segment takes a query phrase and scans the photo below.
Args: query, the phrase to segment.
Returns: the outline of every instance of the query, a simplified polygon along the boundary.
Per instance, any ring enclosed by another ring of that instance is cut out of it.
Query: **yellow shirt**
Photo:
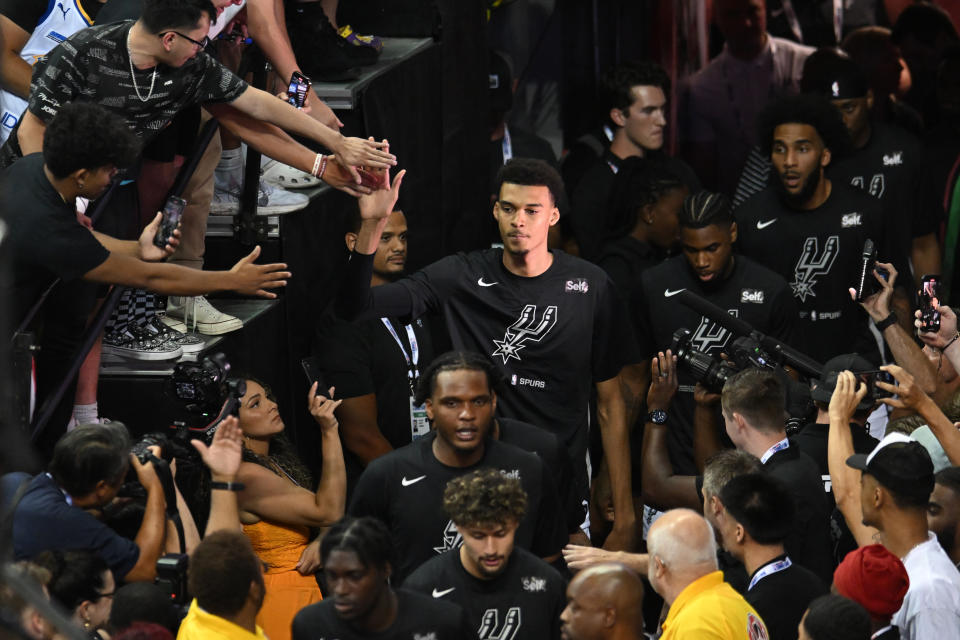
[[[198,606],[195,598],[191,604],[188,613],[181,624],[176,640],[213,640],[217,639],[232,640],[269,640],[260,627],[256,626],[256,634],[251,633],[245,629],[225,619],[206,612]]]
[[[722,571],[716,571],[699,578],[683,589],[671,606],[667,617],[663,624],[662,640],[674,640],[686,638],[730,640],[769,640],[769,635],[763,622],[751,605],[728,584],[724,582]]]

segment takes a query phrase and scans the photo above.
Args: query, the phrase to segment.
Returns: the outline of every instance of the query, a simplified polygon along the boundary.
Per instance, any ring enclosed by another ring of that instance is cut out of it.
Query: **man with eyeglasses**
[[[146,0],[140,20],[100,25],[76,33],[54,49],[35,65],[28,107],[0,152],[0,166],[7,166],[20,157],[40,150],[46,125],[63,104],[75,100],[93,101],[124,117],[128,126],[143,138],[152,138],[164,129],[177,113],[192,104],[203,104],[217,117],[227,104],[239,113],[226,113],[227,120],[246,117],[247,129],[255,129],[260,120],[316,141],[333,151],[341,165],[385,168],[393,163],[393,156],[382,150],[382,144],[357,138],[346,138],[268,93],[251,87],[201,50],[217,13],[210,0]],[[287,137],[274,131],[264,131],[261,123],[259,136],[255,130],[247,140],[270,157],[304,167],[303,147],[284,153]],[[317,155],[312,167],[314,175],[330,165]]]

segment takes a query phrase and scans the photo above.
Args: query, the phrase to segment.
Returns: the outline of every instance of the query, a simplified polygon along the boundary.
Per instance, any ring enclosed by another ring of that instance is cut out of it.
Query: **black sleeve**
[[[593,341],[591,353],[593,381],[598,382],[608,380],[618,375],[623,366],[640,362],[641,356],[625,305],[607,276],[599,293],[595,315]]]
[[[650,360],[659,349],[654,342],[654,335],[650,315],[649,305],[647,304],[648,292],[644,280],[639,283],[630,298],[630,314],[633,320],[636,341],[638,346],[638,354],[645,360]]]
[[[77,53],[73,47],[60,44],[54,48],[34,65],[30,91],[30,96],[27,109],[47,125],[58,112],[61,106],[70,102],[87,86],[87,58],[82,52]]]
[[[357,517],[370,516],[378,518],[389,526],[387,520],[388,504],[388,497],[384,482],[385,472],[384,465],[373,461],[364,471],[361,475],[354,490],[348,509],[349,515]]]
[[[532,544],[531,552],[542,558],[546,558],[555,555],[560,552],[569,539],[565,520],[562,516],[557,490],[550,471],[541,462],[541,497],[534,527],[534,538]]]
[[[391,317],[408,318],[413,308],[413,301],[409,290],[399,283],[392,283],[370,288],[374,256],[352,252],[349,257],[347,266],[344,270],[343,277],[335,302],[336,315],[349,320],[355,320],[379,317]]]
[[[317,350],[319,363],[322,368],[325,386],[336,386],[336,394],[338,398],[350,398],[375,393],[375,385],[373,380],[370,347],[365,337],[355,324],[339,321],[321,334]]]
[[[35,30],[48,8],[53,8],[47,0],[0,0],[0,15],[7,18],[30,35]]]

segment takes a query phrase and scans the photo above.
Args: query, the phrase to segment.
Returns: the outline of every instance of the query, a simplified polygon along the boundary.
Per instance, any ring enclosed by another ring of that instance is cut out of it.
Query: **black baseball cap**
[[[800,86],[801,92],[821,95],[831,100],[861,98],[866,96],[868,87],[864,73],[857,64],[841,51],[821,48],[817,50],[808,57],[804,64]]]
[[[842,371],[848,370],[856,375],[861,372],[870,371],[875,369],[874,365],[861,355],[853,353],[836,356],[825,363],[822,376],[816,383],[816,387],[811,390],[811,396],[814,401],[825,404],[829,404],[839,376]],[[857,410],[865,410],[873,407],[874,401],[869,394],[857,405]]]
[[[849,466],[870,474],[882,485],[897,494],[927,500],[934,487],[934,467],[930,456],[925,447],[908,436],[901,433],[890,433],[868,454],[856,454],[849,457],[845,463]]]

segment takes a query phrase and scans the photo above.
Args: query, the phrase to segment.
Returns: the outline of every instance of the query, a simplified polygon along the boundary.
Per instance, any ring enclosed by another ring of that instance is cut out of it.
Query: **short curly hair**
[[[636,86],[652,86],[660,88],[664,94],[669,95],[671,87],[670,77],[661,66],[651,61],[640,60],[626,62],[609,68],[603,72],[599,80],[599,93],[597,103],[601,111],[600,115],[608,126],[616,126],[610,119],[609,112],[615,108],[625,112],[635,100],[631,90]]]
[[[94,170],[109,166],[123,169],[130,166],[137,160],[141,150],[141,141],[127,125],[123,118],[94,103],[82,102],[71,102],[61,106],[57,114],[46,127],[42,148],[44,162],[55,178],[61,179],[80,169]]]
[[[498,199],[504,183],[509,183],[524,186],[546,186],[550,192],[554,206],[562,210],[566,210],[565,190],[563,179],[555,168],[543,160],[531,158],[512,158],[498,171],[496,192]]]
[[[453,479],[448,482],[443,494],[443,508],[454,523],[459,526],[502,524],[509,522],[519,522],[526,513],[527,497],[519,479],[492,468],[485,468]]]
[[[828,99],[822,96],[809,94],[802,94],[798,96],[784,97],[769,104],[761,113],[758,119],[758,143],[764,155],[769,157],[772,150],[774,133],[777,127],[784,124],[807,124],[815,129],[834,160],[847,154],[851,146],[849,135],[839,112]]]
[[[447,371],[457,371],[461,370],[480,371],[486,375],[489,390],[495,393],[504,381],[503,375],[499,369],[485,356],[476,352],[466,351],[450,351],[436,357],[427,367],[420,376],[414,401],[419,405],[424,404],[433,394],[436,387],[436,380],[440,373]]]
[[[238,531],[221,530],[207,535],[196,548],[190,558],[188,572],[188,590],[195,597],[199,606],[213,615],[224,617],[233,616],[242,609],[248,597],[251,584],[256,583],[263,589],[262,564],[247,537]]]

